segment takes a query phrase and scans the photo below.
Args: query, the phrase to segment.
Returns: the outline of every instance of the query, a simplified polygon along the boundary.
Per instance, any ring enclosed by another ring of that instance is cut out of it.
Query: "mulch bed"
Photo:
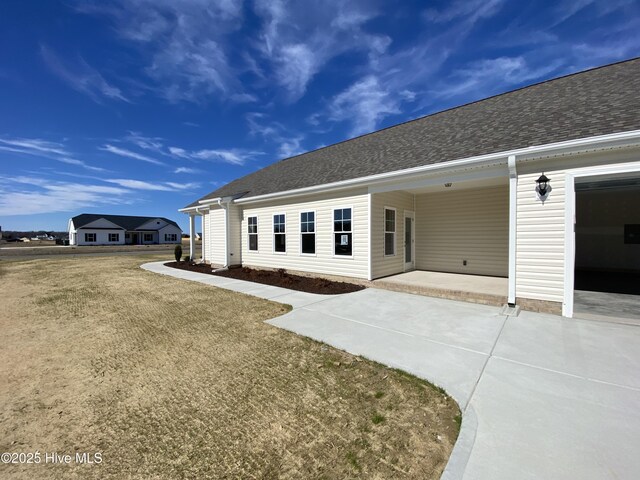
[[[245,267],[238,268],[234,268],[214,273],[210,265],[204,264],[198,264],[183,262],[169,262],[164,265],[171,267],[191,271],[248,281],[316,294],[343,294],[363,290],[364,286],[352,283],[333,281],[321,278],[303,276],[290,274],[282,269],[276,271],[253,269]]]

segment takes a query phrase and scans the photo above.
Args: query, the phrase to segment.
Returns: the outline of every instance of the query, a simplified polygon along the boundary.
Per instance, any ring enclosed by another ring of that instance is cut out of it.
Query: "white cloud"
[[[16,138],[14,139],[0,139],[0,151],[4,151],[50,159],[63,163],[79,166],[91,171],[102,172],[108,171],[106,169],[90,165],[83,161],[73,158],[73,154],[62,144],[41,139],[37,139]]]
[[[286,140],[282,140],[278,148],[278,153],[280,157],[286,158],[301,154],[305,152],[301,145],[303,137],[299,136],[297,137],[292,137]]]
[[[307,151],[302,146],[302,142],[305,137],[303,134],[292,133],[291,129],[287,129],[284,125],[276,121],[268,121],[267,115],[259,112],[252,112],[246,115],[250,135],[254,137],[258,136],[267,142],[277,144],[277,154],[281,157],[290,157]]]
[[[380,120],[388,115],[400,113],[399,102],[384,90],[375,76],[369,76],[353,84],[332,99],[329,109],[331,121],[351,121],[353,126],[350,132],[351,137],[373,131]]]
[[[128,102],[130,101],[122,94],[120,89],[108,83],[105,79],[96,69],[91,67],[81,56],[74,66],[65,65],[59,57],[49,48],[41,44],[40,52],[45,64],[49,69],[54,74],[72,88],[88,96],[97,103],[101,103],[103,98]]]
[[[243,5],[241,1],[163,0],[141,0],[135,1],[121,0],[107,7],[78,3],[77,8],[80,12],[110,17],[119,36],[136,44],[140,49],[147,63],[143,70],[155,83],[157,92],[171,102],[186,101],[201,103],[214,95],[222,94],[224,98],[233,101],[245,102],[249,99],[237,77],[243,68],[234,61],[235,55],[229,55],[230,44],[227,37],[238,30],[242,24]]]
[[[35,177],[22,177],[0,177],[0,215],[6,216],[15,215],[26,215],[74,211],[81,209],[105,205],[115,205],[132,203],[131,191],[123,188],[98,185],[48,181]],[[28,185],[28,190],[24,187]]]
[[[431,8],[424,11],[424,15],[427,20],[436,23],[445,23],[462,18],[473,23],[482,18],[490,17],[494,15],[498,12],[505,2],[504,0],[456,0],[448,3],[446,7],[440,10]]]
[[[203,172],[201,170],[192,168],[184,167],[179,167],[174,170],[174,173],[179,174],[177,173],[196,174]]]
[[[259,155],[263,155],[263,152],[237,148],[231,149],[203,149],[191,151],[176,147],[169,147],[169,152],[173,155],[180,158],[192,160],[218,161],[235,165],[243,165],[249,160]]]
[[[108,144],[106,144],[98,149],[106,151],[119,156],[130,158],[138,160],[157,165],[166,165],[162,162],[147,156],[125,149]]]
[[[131,179],[106,179],[105,182],[116,184],[122,187],[137,190],[162,191],[175,191],[191,189],[198,187],[199,183],[187,183],[165,182],[155,183]]]

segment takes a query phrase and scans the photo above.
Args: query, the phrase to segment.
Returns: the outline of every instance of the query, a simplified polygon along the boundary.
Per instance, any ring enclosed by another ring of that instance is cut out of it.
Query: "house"
[[[574,288],[583,275],[640,275],[640,59],[634,59],[554,79],[427,116],[280,161],[227,184],[180,210],[190,216],[190,234],[195,231],[195,216],[203,217],[203,259],[215,265],[284,268],[296,271],[372,280],[418,270],[504,278],[507,303],[529,309],[573,316]]]
[[[151,217],[95,214],[80,214],[70,219],[68,224],[69,238],[70,245],[136,245],[181,243],[182,231],[176,222],[162,217]]]

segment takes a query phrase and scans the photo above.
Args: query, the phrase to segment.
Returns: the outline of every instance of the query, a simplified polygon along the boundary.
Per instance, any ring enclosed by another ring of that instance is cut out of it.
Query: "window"
[[[109,233],[108,240],[109,238],[109,242],[119,242],[119,233]]]
[[[394,256],[396,253],[396,213],[395,209],[385,208],[384,211],[385,226],[384,245],[384,256]]]
[[[165,238],[165,242],[176,242],[177,240],[177,234],[173,233],[174,234],[169,234],[165,233],[164,240]]]
[[[85,242],[96,242],[96,233],[85,233]]]
[[[274,242],[273,244],[274,252],[285,253],[286,251],[286,237],[285,214],[277,214],[273,216],[273,222]]]
[[[256,215],[251,217],[248,217],[247,221],[248,235],[248,249],[251,251],[258,251],[258,238],[257,223],[257,219]]]
[[[301,215],[300,227],[301,235],[301,254],[315,254],[315,212],[311,211],[309,212],[302,212]]]
[[[152,242],[153,240],[153,234],[151,233],[144,233],[144,237],[143,237],[145,242]]]
[[[352,208],[334,209],[334,255],[351,256],[352,254]]]

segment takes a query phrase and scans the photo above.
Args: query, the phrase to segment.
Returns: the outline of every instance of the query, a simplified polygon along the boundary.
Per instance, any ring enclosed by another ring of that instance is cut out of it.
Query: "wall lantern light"
[[[550,180],[543,172],[542,174],[536,181],[537,187],[537,191],[541,197],[545,197],[547,194],[550,188],[549,184]]]

